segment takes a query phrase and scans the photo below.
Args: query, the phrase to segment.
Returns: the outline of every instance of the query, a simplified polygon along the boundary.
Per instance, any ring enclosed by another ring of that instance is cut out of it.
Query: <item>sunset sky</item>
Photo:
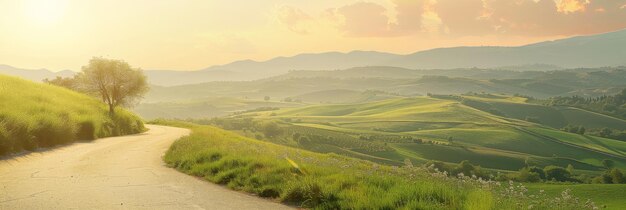
[[[438,47],[496,45],[517,45],[578,35],[601,33],[626,28],[626,0],[368,0],[314,0],[131,0],[0,0],[0,63],[23,68],[47,68],[53,70],[78,69],[94,56],[123,59],[135,66],[147,69],[194,70],[242,59],[264,60],[279,56],[290,56],[301,53],[334,51],[371,50],[405,54]]]

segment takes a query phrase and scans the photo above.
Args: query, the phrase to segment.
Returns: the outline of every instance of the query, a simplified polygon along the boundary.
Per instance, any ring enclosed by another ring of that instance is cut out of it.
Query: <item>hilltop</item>
[[[109,114],[107,106],[95,98],[63,88],[51,85],[36,83],[17,78],[0,75],[0,125],[0,155],[20,152],[26,150],[33,151],[39,148],[49,147],[81,140],[91,140],[95,138],[131,134],[142,132],[144,128],[142,120],[133,114],[120,108],[112,118]]]

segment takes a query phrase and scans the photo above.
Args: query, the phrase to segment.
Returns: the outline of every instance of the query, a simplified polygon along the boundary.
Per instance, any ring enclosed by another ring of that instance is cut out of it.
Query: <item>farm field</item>
[[[613,160],[618,168],[626,169],[626,142],[587,135],[573,134],[556,129],[546,124],[526,121],[521,117],[509,118],[513,110],[522,113],[519,107],[525,108],[530,107],[528,113],[539,114],[543,117],[552,119],[553,115],[565,116],[569,121],[582,120],[590,116],[596,116],[590,120],[606,122],[620,128],[619,119],[583,110],[576,110],[564,108],[557,108],[527,103],[523,97],[489,96],[472,96],[467,98],[500,107],[512,106],[507,113],[498,115],[469,106],[459,101],[442,97],[409,97],[354,104],[314,105],[303,107],[249,113],[223,118],[223,120],[253,119],[258,122],[275,122],[286,131],[282,134],[267,140],[320,152],[331,152],[356,157],[365,157],[369,160],[389,164],[402,164],[406,159],[416,163],[425,163],[431,161],[439,161],[454,164],[467,160],[484,168],[495,170],[516,171],[528,164],[542,167],[552,165],[564,167],[571,165],[578,170],[593,172],[603,171],[602,160]],[[308,136],[309,142],[302,143],[292,136]],[[253,137],[255,132],[241,132]],[[544,112],[534,112],[534,110],[548,110]]]

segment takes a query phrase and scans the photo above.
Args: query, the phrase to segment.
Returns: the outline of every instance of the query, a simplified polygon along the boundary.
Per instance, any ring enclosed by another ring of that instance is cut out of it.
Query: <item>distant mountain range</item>
[[[58,76],[63,77],[67,77],[72,76],[76,73],[69,70],[65,70],[57,72],[53,72],[49,70],[45,69],[23,69],[10,66],[6,65],[0,65],[0,74],[18,76],[28,80],[39,82],[47,78],[54,78]]]
[[[200,83],[214,81],[243,81],[260,79],[285,74],[292,70],[330,70],[345,69],[354,67],[379,66],[401,67],[411,69],[443,69],[466,68],[494,68],[512,70],[553,70],[563,68],[618,66],[626,65],[626,29],[614,32],[587,36],[581,36],[558,40],[542,42],[518,47],[493,47],[489,46],[441,48],[417,52],[412,54],[402,55],[371,51],[355,51],[347,53],[332,52],[313,54],[301,54],[291,57],[280,57],[265,61],[243,60],[224,65],[219,65],[195,71],[146,70],[150,82],[155,85],[168,86]],[[46,70],[24,71],[14,70],[2,71],[4,66],[0,66],[0,73],[11,74],[35,80],[57,75]]]

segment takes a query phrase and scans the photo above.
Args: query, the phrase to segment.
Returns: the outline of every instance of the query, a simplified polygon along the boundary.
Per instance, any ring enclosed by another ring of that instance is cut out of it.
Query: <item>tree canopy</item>
[[[102,101],[108,104],[110,114],[114,114],[116,107],[122,105],[131,105],[144,95],[149,89],[146,78],[141,69],[132,67],[126,62],[122,60],[118,60],[95,57],[89,61],[88,65],[83,67],[81,72],[74,78],[78,81],[79,89],[88,93],[95,94],[101,97]]]

